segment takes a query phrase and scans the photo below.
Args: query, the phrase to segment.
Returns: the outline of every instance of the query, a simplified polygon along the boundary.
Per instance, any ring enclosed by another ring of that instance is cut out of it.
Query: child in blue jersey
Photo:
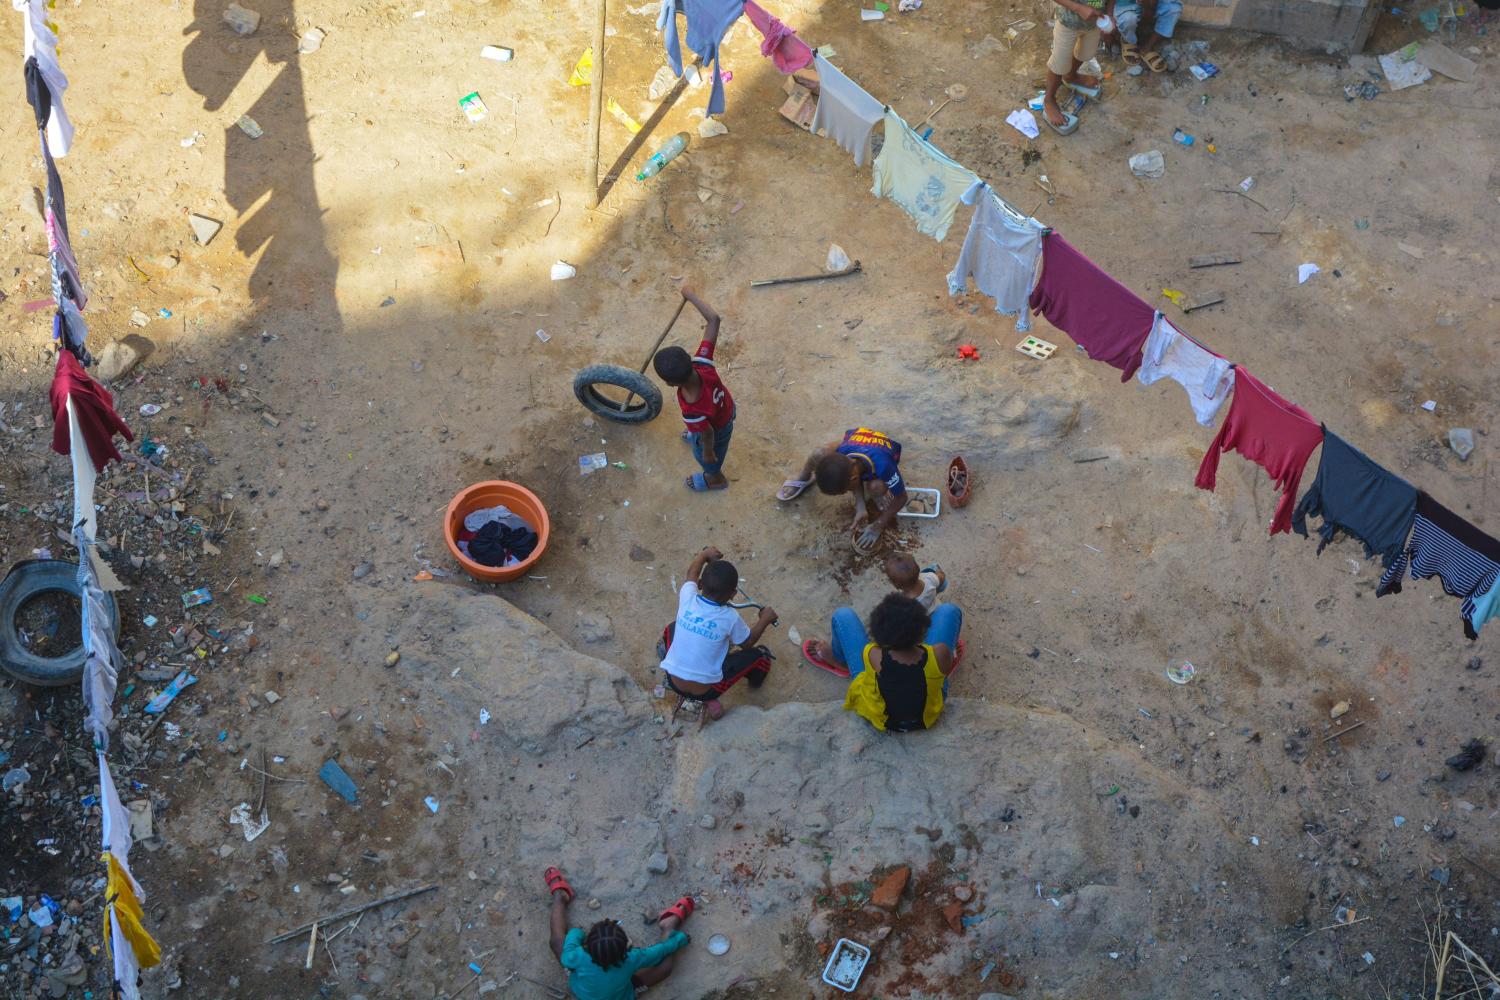
[[[786,481],[778,494],[778,499],[787,500],[796,498],[813,480],[824,495],[837,496],[852,492],[855,502],[855,512],[851,530],[868,521],[858,538],[860,549],[870,549],[891,524],[909,499],[899,468],[902,446],[889,436],[864,426],[848,430],[840,441],[830,443],[810,455],[797,477]],[[880,507],[879,513],[870,520],[867,502]]]

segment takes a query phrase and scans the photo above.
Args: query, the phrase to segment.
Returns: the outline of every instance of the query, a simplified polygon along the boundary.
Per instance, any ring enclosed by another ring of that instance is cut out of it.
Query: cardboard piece
[[[1477,64],[1432,39],[1426,39],[1419,44],[1416,51],[1416,60],[1430,69],[1459,82],[1470,82],[1474,78],[1477,68]]]

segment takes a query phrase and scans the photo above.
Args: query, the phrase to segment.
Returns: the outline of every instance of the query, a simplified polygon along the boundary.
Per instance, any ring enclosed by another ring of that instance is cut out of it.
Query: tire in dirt
[[[77,599],[81,596],[77,578],[78,564],[60,560],[28,560],[17,564],[0,584],[0,669],[18,680],[37,686],[57,686],[79,683],[86,658],[82,644],[57,657],[41,656],[26,648],[19,637],[16,620],[21,610],[32,598],[51,592],[63,592]],[[119,612],[112,594],[104,593],[111,636],[119,632]]]
[[[635,424],[648,422],[660,414],[663,403],[661,391],[655,383],[643,373],[608,364],[595,364],[580,370],[574,378],[573,387],[576,398],[589,410],[599,416],[616,422]],[[634,394],[627,407],[622,410],[618,402],[600,393],[596,387],[601,385],[612,386]]]

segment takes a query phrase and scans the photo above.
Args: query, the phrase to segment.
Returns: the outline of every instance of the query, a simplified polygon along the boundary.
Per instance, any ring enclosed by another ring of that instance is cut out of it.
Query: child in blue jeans
[[[804,646],[804,654],[813,664],[851,678],[844,705],[882,732],[908,732],[932,727],[941,715],[951,675],[961,659],[962,649],[959,639],[963,613],[955,605],[939,604],[930,615],[918,600],[899,593],[890,593],[870,614],[868,631],[851,607],[839,608],[832,617],[830,643],[810,639]]]
[[[1167,67],[1164,59],[1157,50],[1167,40],[1172,38],[1183,8],[1181,0],[1117,0],[1114,17],[1121,42],[1121,54],[1129,75],[1136,76],[1142,74],[1142,64],[1154,73],[1164,72]],[[1143,46],[1137,46],[1138,28],[1143,22],[1151,22],[1152,33]]]

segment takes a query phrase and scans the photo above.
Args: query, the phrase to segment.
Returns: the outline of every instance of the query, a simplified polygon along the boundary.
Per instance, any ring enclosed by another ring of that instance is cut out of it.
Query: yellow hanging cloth
[[[119,922],[120,931],[133,949],[137,963],[142,968],[149,968],[159,964],[161,956],[160,947],[143,927],[143,909],[135,893],[131,878],[110,851],[101,856],[108,868],[106,898],[113,903],[113,909],[106,907],[104,929],[105,948],[109,954],[112,937],[109,922],[111,911]]]

